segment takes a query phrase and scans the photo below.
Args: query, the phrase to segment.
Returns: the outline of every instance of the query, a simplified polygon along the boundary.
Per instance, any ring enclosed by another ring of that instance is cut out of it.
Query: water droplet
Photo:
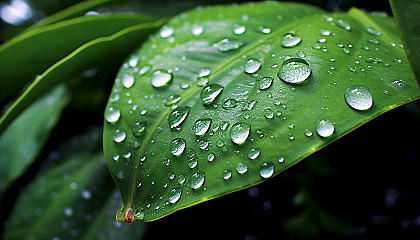
[[[212,120],[210,119],[200,119],[196,121],[193,126],[193,132],[198,136],[200,136],[207,132],[210,127]]]
[[[245,164],[241,162],[239,162],[236,167],[236,170],[239,174],[243,174],[247,172],[248,170],[248,166]]]
[[[229,169],[225,169],[222,174],[224,180],[227,180],[231,178],[232,176],[232,171]]]
[[[201,187],[204,183],[205,179],[205,173],[203,172],[194,172],[188,180],[188,185],[193,189],[197,189]]]
[[[201,94],[201,98],[203,102],[204,105],[208,105],[212,104],[214,100],[218,97],[223,90],[223,86],[216,84],[209,84],[202,89]]]
[[[168,117],[168,121],[170,128],[175,128],[182,124],[182,122],[186,119],[191,108],[192,107],[185,106],[187,107],[179,107],[173,110],[169,116]]]
[[[316,130],[319,136],[323,137],[327,137],[331,136],[334,132],[334,126],[332,122],[328,120],[320,120],[316,127]]]
[[[245,45],[245,42],[233,40],[231,40],[227,38],[225,38],[218,42],[213,45],[216,46],[218,50],[222,52],[226,52],[238,49]]]
[[[138,73],[142,76],[143,75],[149,71],[151,67],[150,65],[145,65],[140,68]]]
[[[146,122],[144,121],[140,121],[142,122],[137,122],[135,123],[133,129],[132,127],[132,132],[135,137],[140,137],[145,133],[146,127]]]
[[[182,138],[174,138],[176,139],[172,140],[169,146],[170,151],[172,155],[177,156],[181,155],[184,151],[186,147],[186,141]]]
[[[278,155],[277,160],[279,163],[285,162],[283,161],[285,160],[284,157],[282,155]]]
[[[273,163],[271,162],[264,162],[260,167],[259,172],[261,177],[264,178],[268,178],[272,176],[274,172],[274,168],[275,168]]]
[[[121,115],[121,111],[113,107],[109,107],[105,112],[105,118],[108,123],[114,123],[116,122],[120,119]]]
[[[372,35],[377,36],[381,36],[381,32],[376,29],[372,27],[368,27],[367,29],[366,27],[366,32]]]
[[[227,110],[235,108],[237,105],[237,101],[234,99],[228,98],[224,100],[223,103],[222,108]]]
[[[192,30],[192,34],[197,36],[202,34],[204,31],[204,27],[200,25],[194,24],[192,27],[191,32]]]
[[[253,148],[249,151],[248,156],[248,158],[252,160],[253,160],[259,157],[259,156],[261,152],[260,148]]]
[[[177,94],[173,94],[169,95],[166,99],[164,103],[165,105],[166,106],[170,106],[174,104],[175,104],[181,100],[181,96]]]
[[[117,143],[119,143],[125,140],[126,136],[126,132],[119,129],[115,130],[113,137],[114,141]]]
[[[215,154],[214,153],[210,153],[207,157],[207,159],[210,163],[211,162],[215,159]]]
[[[239,145],[244,143],[247,139],[249,136],[251,129],[251,125],[247,123],[243,122],[238,122],[234,124],[231,129],[230,134],[232,142]]]
[[[326,36],[330,36],[331,32],[329,30],[323,29],[322,29],[320,33],[321,35]]]
[[[63,212],[66,217],[70,217],[74,214],[74,210],[70,207],[65,207],[63,211]]]
[[[207,68],[204,68],[200,70],[198,74],[198,78],[206,77],[210,75],[211,71],[211,70]]]
[[[271,33],[271,29],[267,27],[262,26],[258,26],[256,30],[258,32],[265,34],[269,34]]]
[[[154,71],[151,78],[151,83],[153,87],[157,88],[164,87],[168,86],[172,79],[173,78],[171,73],[169,73],[165,70],[160,69],[155,71]]]
[[[373,103],[372,100],[372,96],[368,88],[365,87],[361,85],[356,85],[349,87],[346,91],[344,96],[347,104],[354,109],[359,110],[365,110],[370,109]]]
[[[274,79],[271,77],[264,77],[260,80],[259,85],[259,89],[261,90],[265,90],[269,88],[272,84]]]
[[[264,110],[264,114],[265,118],[270,119],[272,119],[274,116],[274,112],[270,109],[268,108]]]
[[[161,39],[162,38],[167,38],[173,35],[174,31],[174,29],[172,27],[168,26],[164,25],[166,26],[163,26],[160,32]]]
[[[301,83],[308,79],[311,73],[311,70],[308,63],[304,60],[299,58],[291,58],[285,61],[284,61],[277,75],[282,80],[289,83]]]
[[[308,129],[305,129],[304,132],[305,136],[310,137],[314,134]]]
[[[248,59],[245,64],[244,69],[246,73],[250,74],[254,73],[260,69],[261,65],[261,64],[258,60],[251,58],[252,59]]]
[[[171,204],[173,204],[179,201],[180,197],[181,199],[182,189],[180,188],[175,188],[171,190],[170,193],[168,200]]]
[[[135,81],[135,79],[133,75],[125,74],[124,75],[122,79],[122,83],[125,88],[129,88],[133,86]]]
[[[391,84],[393,88],[394,87],[396,89],[403,89],[407,87],[408,85],[409,84],[405,81],[400,79],[398,80],[393,80]]]
[[[192,169],[196,167],[198,163],[198,161],[197,157],[193,156],[195,157],[190,157],[187,164],[190,169]]]
[[[288,33],[284,35],[281,40],[281,46],[284,47],[288,48],[289,47],[293,47],[299,44],[302,40],[299,36],[295,35],[292,33]]]
[[[339,26],[339,27],[348,31],[352,30],[351,29],[351,27],[349,23],[342,20],[343,19],[338,19],[337,22],[337,26]]]
[[[233,34],[239,35],[245,33],[246,29],[246,27],[242,25],[236,25],[233,31],[235,33]]]

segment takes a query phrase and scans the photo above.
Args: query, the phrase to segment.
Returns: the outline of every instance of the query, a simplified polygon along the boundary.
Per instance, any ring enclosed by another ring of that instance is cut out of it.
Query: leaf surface
[[[0,193],[23,173],[36,158],[42,148],[52,129],[58,121],[62,111],[69,101],[69,95],[65,86],[59,85],[44,96],[36,101],[17,118],[4,133],[0,138]]]
[[[400,43],[393,19],[385,16],[377,17],[352,8],[348,13],[329,13],[311,6],[293,3],[263,2],[265,3],[200,8],[175,17],[135,53],[139,59],[136,65],[125,64],[118,74],[105,112],[104,149],[108,166],[122,195],[123,205],[117,216],[119,221],[154,220],[180,209],[256,184],[279,173],[362,124],[393,108],[418,98],[420,93]],[[359,154],[355,148],[348,154]]]
[[[139,224],[135,226],[123,225],[115,221],[114,214],[120,200],[119,196],[106,169],[100,145],[100,131],[97,129],[81,137],[75,138],[63,146],[60,150],[53,153],[42,170],[22,193],[18,198],[7,222],[3,235],[3,239],[85,239],[129,239],[138,238],[144,234],[147,224]]]

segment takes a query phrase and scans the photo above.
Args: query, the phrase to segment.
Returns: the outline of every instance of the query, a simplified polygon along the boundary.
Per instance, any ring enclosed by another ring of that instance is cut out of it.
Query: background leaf
[[[176,17],[137,52],[139,63],[131,67],[128,63],[118,74],[105,114],[104,149],[108,165],[122,195],[123,205],[117,216],[119,221],[154,220],[175,211],[258,183],[286,169],[305,157],[380,114],[419,97],[420,92],[408,65],[404,52],[399,46],[398,36],[393,20],[383,16],[379,19],[354,8],[348,12],[331,14],[310,6],[298,4],[267,2],[267,3],[198,9]],[[303,84],[286,83],[277,77],[283,64],[291,58],[299,58],[298,63],[308,63],[301,74],[305,75],[310,67],[311,74]],[[373,105],[362,111],[351,108],[344,98],[345,92],[354,85],[364,85],[373,97]],[[321,129],[326,126],[335,132],[324,134]],[[282,41],[285,35],[289,43]]]
[[[119,202],[119,196],[105,167],[105,163],[101,152],[100,139],[100,130],[96,129],[81,137],[75,138],[65,145],[57,152],[53,152],[48,160],[44,170],[40,172],[34,180],[21,194],[12,210],[3,235],[4,239],[19,239],[23,238],[40,239],[113,239],[117,238],[126,239],[140,238],[144,233],[146,228],[146,224],[139,224],[134,227],[117,223],[114,217],[115,211]]]
[[[69,96],[67,89],[64,85],[59,85],[44,96],[35,102],[18,117],[3,134],[0,138],[0,168],[0,193],[2,194],[5,188],[18,178],[30,165],[37,157],[49,136],[50,132],[55,126],[59,119],[64,108],[69,101]]]

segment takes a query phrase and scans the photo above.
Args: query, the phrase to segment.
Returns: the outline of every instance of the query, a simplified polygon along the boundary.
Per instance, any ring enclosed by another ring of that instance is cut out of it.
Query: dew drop
[[[331,136],[334,132],[334,126],[332,122],[328,120],[320,120],[316,127],[316,130],[319,136],[323,137],[327,137]]]
[[[263,77],[259,83],[259,89],[261,90],[265,90],[269,88],[272,84],[274,79],[271,77]]]
[[[271,33],[271,29],[267,27],[262,26],[258,26],[256,30],[258,32],[265,34],[269,34]]]
[[[356,85],[349,87],[346,91],[344,96],[346,103],[352,108],[358,110],[367,110],[371,107],[373,103],[372,100],[372,96],[368,88],[365,87],[361,85]]]
[[[181,199],[182,189],[180,188],[175,188],[171,190],[170,193],[168,200],[171,204],[173,204],[179,201],[180,197]]]
[[[168,122],[171,129],[180,126],[187,117],[191,107],[185,106],[187,107],[179,107],[173,110],[169,116],[168,117]]]
[[[274,172],[274,168],[275,168],[273,163],[271,162],[264,162],[260,167],[259,172],[261,177],[264,178],[268,178],[272,176]]]
[[[235,108],[237,105],[237,101],[234,99],[228,98],[224,100],[223,103],[222,108],[227,110]]]
[[[192,27],[191,31],[193,35],[197,36],[202,34],[204,31],[204,27],[200,25],[194,24]]]
[[[145,134],[146,126],[146,122],[144,121],[140,121],[142,122],[137,122],[135,123],[133,129],[132,127],[132,132],[135,137],[139,137],[143,136],[144,132]]]
[[[109,107],[105,112],[105,118],[108,123],[115,123],[120,119],[121,115],[121,111],[113,107]]]
[[[245,45],[245,42],[241,41],[231,40],[227,38],[225,38],[214,44],[215,47],[221,52],[226,52],[238,49]]]
[[[153,87],[157,88],[164,87],[168,86],[172,79],[172,74],[165,70],[160,69],[155,71],[154,71],[151,78],[151,83]]]
[[[210,127],[212,120],[210,119],[200,119],[196,121],[193,126],[193,132],[198,136],[200,136],[206,133]]]
[[[274,112],[270,109],[268,108],[264,110],[264,114],[265,118],[270,119],[272,119],[274,116]]]
[[[197,189],[201,187],[204,183],[205,179],[205,173],[203,172],[194,172],[190,177],[188,180],[188,185],[193,189]]]
[[[289,83],[301,83],[308,79],[311,73],[311,70],[308,63],[304,60],[299,58],[291,58],[285,61],[284,61],[277,75],[282,80]]]
[[[206,77],[210,75],[211,71],[211,70],[207,68],[204,68],[200,70],[198,74],[198,78]]]
[[[204,105],[209,105],[213,103],[214,101],[220,94],[223,90],[223,86],[216,84],[209,84],[202,89],[201,94],[201,100],[202,100]]]
[[[182,138],[174,138],[176,139],[172,140],[169,146],[170,151],[172,155],[177,156],[181,155],[184,151],[186,147],[186,141]]]
[[[227,180],[231,178],[232,176],[232,171],[229,169],[225,169],[222,174],[224,180]]]
[[[249,151],[248,156],[248,158],[252,160],[253,160],[259,157],[259,156],[261,152],[260,148],[253,148]]]
[[[233,31],[235,33],[233,34],[240,35],[242,34],[245,33],[246,29],[246,27],[242,25],[236,25]]]
[[[173,35],[174,31],[174,29],[172,27],[168,26],[163,26],[160,32],[161,39],[162,38],[167,38]]]
[[[125,140],[126,136],[126,132],[119,129],[115,130],[113,137],[114,141],[117,143],[119,143]]]
[[[320,33],[322,36],[330,36],[331,32],[329,30],[323,29],[322,29]]]
[[[393,80],[391,84],[393,88],[394,87],[396,89],[403,89],[407,87],[408,85],[406,81],[399,79],[397,80]]]
[[[71,217],[73,215],[74,211],[71,207],[65,207],[63,211],[64,215],[67,217]]]
[[[247,123],[243,122],[238,122],[234,124],[231,129],[230,134],[232,142],[239,145],[244,143],[247,139],[249,136],[251,129],[251,125]]]
[[[368,27],[367,29],[366,27],[366,32],[372,35],[376,36],[380,36],[382,35],[381,32],[376,29],[372,27]]]
[[[133,75],[125,74],[122,79],[122,83],[125,88],[130,88],[134,85],[135,79]]]
[[[207,157],[207,159],[210,163],[211,162],[215,159],[215,154],[214,153],[210,153]]]
[[[278,155],[277,157],[277,161],[280,163],[283,163],[285,159],[284,158],[282,155]]]
[[[351,29],[351,27],[349,23],[345,21],[341,20],[343,19],[338,19],[337,22],[337,26],[339,26],[339,27],[348,31],[352,30]]]
[[[295,35],[292,33],[288,33],[284,35],[281,40],[281,46],[286,48],[293,47],[299,44],[302,40],[299,36]]]
[[[245,62],[244,69],[246,73],[250,74],[254,73],[259,70],[261,66],[261,62],[260,62],[257,60],[252,58],[250,59],[249,59]]]
[[[310,137],[314,134],[308,129],[305,129],[304,131],[304,135],[308,137]]]
[[[164,103],[166,107],[167,106],[170,106],[174,104],[175,104],[181,100],[181,96],[177,94],[170,94],[166,99]]]
[[[246,173],[248,170],[248,166],[245,164],[241,162],[239,162],[236,167],[236,169],[237,173],[242,174]]]

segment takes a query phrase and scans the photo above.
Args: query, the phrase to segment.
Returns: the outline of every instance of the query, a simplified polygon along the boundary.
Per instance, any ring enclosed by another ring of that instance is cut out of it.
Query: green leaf
[[[58,121],[62,111],[69,101],[69,96],[64,85],[59,85],[49,93],[35,102],[20,115],[9,127],[0,138],[0,194],[27,169],[36,158],[48,138],[50,132]]]
[[[165,18],[152,23],[144,23],[132,26],[121,30],[107,37],[101,37],[91,41],[81,46],[64,58],[49,68],[30,85],[25,91],[4,114],[0,119],[0,135],[7,127],[23,110],[44,93],[59,83],[70,79],[72,76],[80,74],[84,71],[106,64],[117,64],[123,59],[147,36],[153,32],[167,20]],[[113,67],[106,70],[111,71],[115,70]]]
[[[390,0],[391,5],[392,9],[397,25],[403,44],[412,68],[417,78],[418,83],[420,86],[420,61],[417,60],[420,58],[420,50],[418,44],[420,41],[420,25],[418,12],[420,11],[420,0],[412,0],[400,1]]]
[[[117,214],[118,220],[130,222],[134,220],[151,221],[186,207],[257,184],[281,172],[316,151],[382,113],[420,97],[420,91],[409,68],[403,49],[399,47],[398,34],[392,18],[373,16],[354,8],[346,13],[329,13],[311,6],[293,3],[263,2],[265,3],[199,8],[174,18],[136,52],[140,60],[138,66],[125,65],[118,74],[105,112],[104,149],[108,165],[122,196],[123,206]],[[349,149],[349,154],[358,155],[357,149]],[[128,158],[120,157],[129,154]]]
[[[14,38],[1,46],[0,47],[0,77],[2,80],[0,83],[0,89],[8,89],[0,92],[0,101],[15,94],[22,89],[25,85],[33,80],[37,74],[41,74],[52,65],[69,54],[76,49],[86,43],[100,37],[108,36],[128,27],[155,20],[156,19],[148,15],[136,14],[103,14],[105,15],[84,16],[42,27],[26,32]]]
[[[147,225],[139,224],[134,227],[116,222],[114,216],[120,200],[119,196],[106,169],[100,145],[100,131],[97,129],[81,137],[73,139],[58,151],[53,153],[42,170],[22,193],[17,200],[6,224],[2,239],[67,239],[71,238],[80,239],[131,239],[138,238],[144,234]]]

